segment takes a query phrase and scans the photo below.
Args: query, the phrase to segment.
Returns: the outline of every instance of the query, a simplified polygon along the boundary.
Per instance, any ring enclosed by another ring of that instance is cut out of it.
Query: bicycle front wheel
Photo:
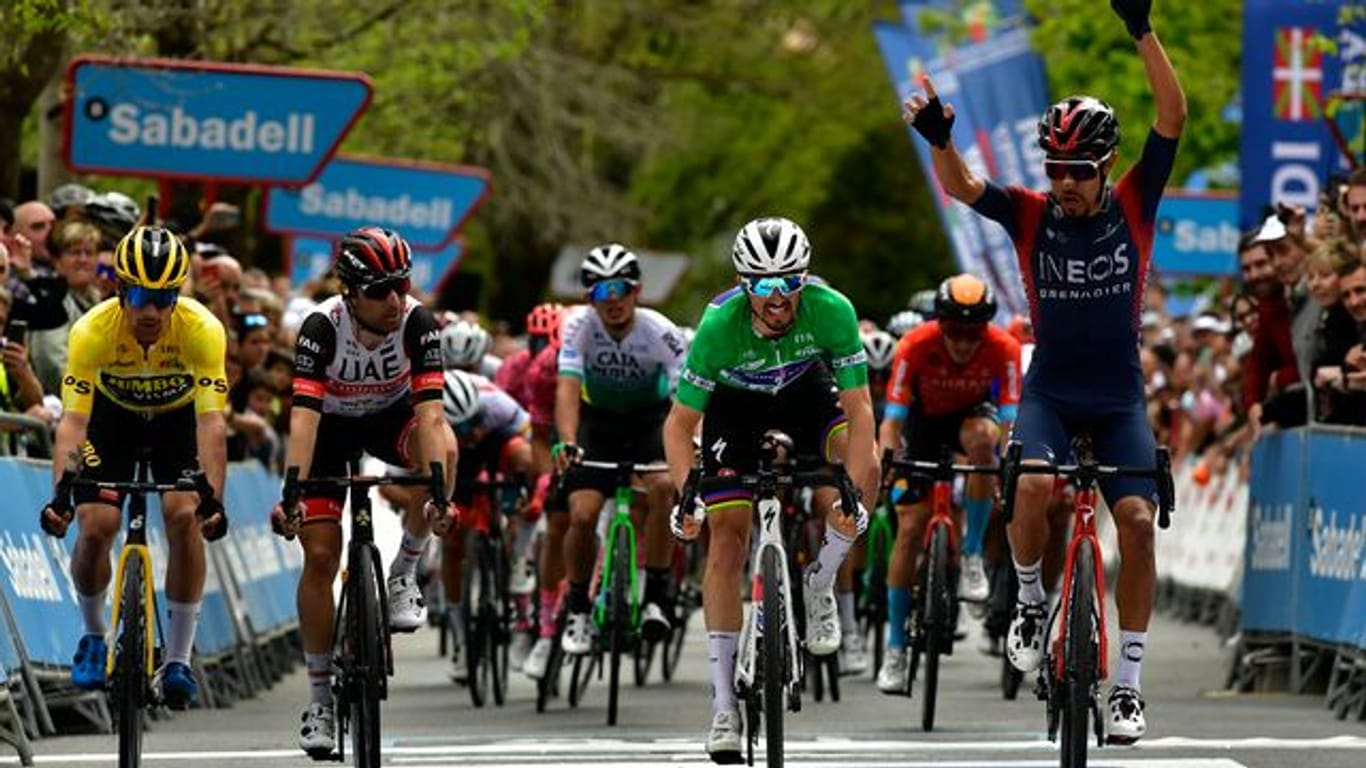
[[[1063,768],[1084,768],[1087,764],[1087,750],[1092,730],[1090,720],[1094,695],[1098,654],[1094,605],[1095,594],[1093,553],[1089,542],[1083,541],[1078,545],[1072,571],[1067,617],[1061,721]]]
[[[950,596],[948,584],[948,528],[944,525],[937,525],[932,535],[928,562],[924,569],[925,582],[921,597],[925,602],[925,621],[922,627],[924,641],[925,669],[922,726],[926,732],[932,731],[935,723],[940,656],[945,651],[944,638],[953,631],[951,624]]]
[[[115,705],[119,731],[119,768],[135,768],[140,765],[146,702],[146,635],[143,560],[134,555],[126,560],[121,598],[120,632],[117,641],[113,684]]]
[[[608,619],[610,626],[610,657],[609,696],[607,722],[608,726],[616,726],[618,717],[620,672],[622,657],[627,652],[628,630],[630,621],[629,608],[630,573],[635,569],[631,559],[627,528],[620,528],[614,541],[612,578],[608,594],[609,606]]]
[[[780,589],[782,569],[786,567],[775,547],[768,547],[763,550],[762,563],[764,632],[763,637],[763,689],[766,744],[766,761],[769,768],[777,768],[783,765],[783,729],[784,707],[787,699],[785,682],[788,675],[789,656],[785,641],[787,632],[793,629],[786,626],[786,617]]]
[[[357,768],[379,768],[381,759],[380,748],[381,720],[380,705],[387,669],[387,661],[382,641],[384,630],[380,623],[387,620],[380,596],[378,553],[372,548],[363,548],[358,554],[350,580],[353,589],[348,626],[349,638],[353,651],[352,655],[350,717],[352,732],[352,749]]]

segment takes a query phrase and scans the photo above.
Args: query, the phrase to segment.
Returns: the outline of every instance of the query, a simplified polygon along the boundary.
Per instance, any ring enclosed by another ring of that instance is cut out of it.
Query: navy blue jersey
[[[1156,210],[1174,161],[1178,141],[1150,131],[1140,159],[1105,195],[1100,212],[1088,218],[1069,218],[1047,194],[1016,186],[1002,187],[988,181],[985,193],[972,207],[979,213],[1002,224],[1012,238],[1029,302],[1037,343],[1025,383],[1026,389],[1060,402],[1100,410],[1144,400],[1144,391],[1138,353],[1140,318],[1153,241]]]

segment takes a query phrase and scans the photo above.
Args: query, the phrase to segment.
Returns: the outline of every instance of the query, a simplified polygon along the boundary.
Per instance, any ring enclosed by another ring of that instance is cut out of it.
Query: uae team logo
[[[1273,92],[1273,113],[1277,119],[1296,122],[1317,120],[1323,113],[1323,52],[1317,45],[1317,30],[1312,27],[1286,27],[1276,29],[1272,72]]]

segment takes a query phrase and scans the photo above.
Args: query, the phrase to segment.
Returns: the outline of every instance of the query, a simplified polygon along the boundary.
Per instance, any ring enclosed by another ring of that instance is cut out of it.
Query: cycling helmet
[[[897,342],[891,334],[885,331],[877,330],[861,335],[863,347],[866,355],[869,369],[873,371],[883,371],[890,368]]]
[[[444,373],[443,392],[443,407],[448,422],[454,425],[468,420],[478,415],[481,407],[478,385],[471,374],[457,370],[448,370]]]
[[[933,319],[935,313],[936,289],[926,289],[913,293],[908,302],[908,309],[915,313],[919,314],[923,320],[928,319]]]
[[[526,318],[526,327],[528,335],[535,336],[551,337],[560,322],[560,316],[564,309],[560,304],[547,302],[536,306],[528,314]]]
[[[899,338],[925,322],[921,314],[910,310],[903,310],[893,315],[888,321],[886,331],[894,337]]]
[[[140,226],[133,229],[117,244],[114,255],[115,272],[118,280],[127,285],[153,289],[177,288],[185,282],[189,273],[190,259],[188,251],[178,236],[163,227],[155,226]]]
[[[1038,145],[1049,155],[1090,157],[1096,159],[1103,158],[1121,142],[1119,124],[1111,107],[1104,102],[1089,96],[1071,96],[1049,107],[1038,123]]]
[[[993,292],[981,279],[969,274],[960,274],[945,280],[941,285],[936,296],[935,305],[935,314],[937,319],[973,323],[986,323],[996,315],[997,305]]]
[[[807,236],[796,223],[781,217],[766,217],[751,221],[743,227],[737,235],[732,250],[732,260],[735,271],[740,274],[753,275],[776,275],[800,272],[809,269],[811,247]]]
[[[142,217],[142,211],[136,202],[127,195],[115,191],[93,196],[86,203],[86,215],[97,223],[120,229],[125,232],[138,224]]]
[[[593,248],[585,257],[580,268],[580,277],[583,287],[588,288],[600,281],[619,278],[639,282],[641,275],[640,265],[636,256],[624,246],[617,243],[610,243]]]
[[[492,338],[489,333],[477,324],[462,320],[445,326],[440,332],[440,338],[444,367],[448,368],[473,366],[479,364],[492,347]]]
[[[79,184],[68,183],[59,186],[51,192],[48,201],[48,205],[59,218],[63,216],[68,208],[79,206],[85,206],[96,194],[89,188]]]
[[[354,230],[343,237],[337,248],[336,273],[343,283],[351,286],[364,285],[385,280],[409,277],[411,270],[411,252],[409,246],[402,237],[392,230],[372,226]]]

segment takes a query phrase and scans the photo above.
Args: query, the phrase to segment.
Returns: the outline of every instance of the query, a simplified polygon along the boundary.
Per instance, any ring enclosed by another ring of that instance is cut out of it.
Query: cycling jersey
[[[438,329],[433,315],[414,298],[406,297],[403,317],[399,329],[385,337],[377,347],[367,348],[359,341],[359,328],[341,296],[335,296],[318,305],[302,323],[297,337],[294,383],[294,405],[342,416],[362,416],[382,411],[401,401],[411,393],[415,402],[442,398],[443,366]]]
[[[139,345],[119,299],[113,297],[98,304],[74,323],[69,336],[67,370],[63,379],[62,396],[64,410],[89,415],[97,391],[119,407],[149,416],[170,412],[193,401],[196,414],[225,410],[229,387],[225,371],[226,335],[222,324],[206,307],[191,298],[180,298],[170,312],[162,336],[150,346]]]
[[[526,391],[527,375],[531,367],[534,357],[530,349],[524,346],[503,360],[503,364],[492,378],[493,383],[513,398],[524,408],[529,408],[530,400]]]
[[[1003,225],[1014,242],[1030,306],[1037,344],[1026,384],[1074,405],[1099,409],[1143,400],[1144,392],[1138,354],[1139,323],[1154,234],[1156,210],[1173,163],[1178,141],[1150,131],[1140,159],[1105,196],[1100,212],[1091,217],[1067,217],[1048,195],[1018,186],[1003,188],[989,181],[985,192],[972,208]]]
[[[963,411],[993,397],[1002,410],[1001,419],[1011,422],[1020,397],[1020,345],[1009,333],[995,325],[987,325],[980,345],[968,363],[958,365],[949,355],[938,321],[930,321],[905,334],[898,343],[894,355],[892,373],[887,385],[887,418],[905,421],[913,405],[918,414],[935,417]]]
[[[478,390],[480,409],[474,420],[474,426],[491,431],[499,431],[504,430],[528,436],[530,432],[530,415],[510,395],[484,376],[470,375]]]
[[[667,400],[677,381],[685,352],[681,336],[673,322],[653,309],[636,308],[629,332],[619,341],[613,338],[597,313],[590,305],[569,309],[563,322],[562,340],[558,358],[559,376],[571,376],[581,380],[581,395],[583,402],[614,412],[628,412]]]
[[[821,282],[808,282],[802,291],[792,327],[779,338],[762,338],[752,327],[749,298],[738,286],[717,296],[707,308],[698,327],[678,387],[678,402],[704,412],[717,385],[771,395],[777,394],[814,367],[825,363],[832,372],[836,386],[841,391],[867,386],[868,377],[866,361],[854,306],[843,294]]]
[[[547,346],[538,353],[529,367],[523,389],[528,401],[527,407],[533,426],[553,427],[556,391],[558,378],[558,363],[559,351],[557,347]]]

